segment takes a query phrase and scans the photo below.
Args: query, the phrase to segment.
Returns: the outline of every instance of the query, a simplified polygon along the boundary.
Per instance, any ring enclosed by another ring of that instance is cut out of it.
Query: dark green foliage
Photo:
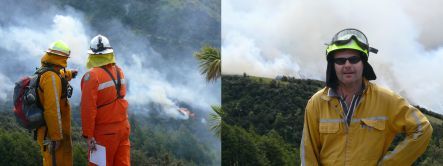
[[[249,133],[241,127],[226,125],[224,125],[222,129],[222,165],[251,165],[253,166],[268,165],[269,163],[263,151],[260,150],[256,142],[258,141],[257,135]]]
[[[73,154],[74,166],[84,166],[88,164],[87,153],[87,146],[84,140],[81,142],[76,142],[73,146]]]
[[[37,143],[37,142],[33,140],[33,136],[32,132],[29,132],[18,126],[18,124],[12,116],[12,112],[5,112],[1,111],[1,110],[5,110],[8,108],[13,109],[9,107],[0,107],[0,157],[2,163],[7,163],[12,166],[23,166],[41,165],[42,162],[40,152],[40,148]]]
[[[131,126],[131,143],[133,148],[131,149],[134,156],[130,156],[134,165],[139,165],[133,162],[154,163],[158,165],[163,165],[165,161],[173,165],[181,164],[188,165],[216,165],[216,152],[214,147],[212,147],[208,141],[203,139],[205,136],[197,134],[196,130],[208,130],[207,126],[203,126],[199,121],[190,120],[188,121],[168,119],[151,114],[148,116],[130,116]]]
[[[286,143],[283,139],[276,131],[272,130],[266,135],[261,137],[260,141],[258,144],[260,148],[260,150],[264,152],[271,165],[295,165],[293,164],[299,162],[298,151],[290,145]]]
[[[6,165],[15,166],[24,166],[41,165],[42,161],[41,160],[40,149],[37,143],[33,141],[31,136],[25,132],[21,131],[6,130],[0,127],[0,156],[2,163],[9,163]]]
[[[218,165],[219,161],[219,157],[215,147],[217,145],[212,145],[213,139],[206,138],[212,135],[208,128],[199,121],[193,120],[183,120],[167,119],[153,115],[148,116],[144,115],[130,116],[131,128],[131,165],[169,165],[173,166],[186,165]],[[31,137],[34,135],[19,127],[13,116],[11,108],[0,108],[0,160],[6,162],[10,165],[15,166],[42,165],[42,160],[39,147],[36,141]],[[81,136],[80,120],[78,112],[78,107],[74,107],[73,110],[72,132],[74,165],[82,166],[87,165],[87,147],[85,141]],[[207,130],[206,135],[197,132]]]
[[[299,144],[301,137],[303,125],[304,110],[308,99],[317,91],[324,87],[324,83],[320,81],[295,79],[294,77],[282,76],[279,80],[249,76],[247,78],[244,73],[242,76],[222,75],[222,106],[225,113],[223,117],[225,124],[222,129],[222,165],[299,165]],[[442,165],[443,147],[443,123],[436,123],[431,121],[433,132],[432,139],[427,150],[413,165]],[[442,115],[436,113],[417,106],[424,113],[438,119],[443,120]],[[390,148],[392,150],[398,143],[404,139],[405,134],[398,134]],[[251,162],[250,159],[257,159]]]
[[[244,163],[252,163],[248,158],[256,159],[257,165],[295,165],[299,163],[298,146],[300,141],[303,122],[303,111],[308,99],[317,91],[322,88],[324,84],[322,82],[313,80],[301,80],[289,79],[292,77],[285,77],[287,81],[272,80],[268,81],[264,78],[244,77],[245,73],[243,76],[222,76],[222,106],[225,111],[224,121],[227,125],[222,128],[222,165],[244,165]]]
[[[33,138],[33,132],[29,132],[20,127],[16,121],[14,116],[12,113],[12,108],[4,106],[0,108],[0,160],[8,163],[8,165],[18,165],[22,166],[33,165],[42,165],[42,159],[39,146]],[[87,151],[85,142],[81,139],[81,129],[78,122],[74,120],[72,128],[73,134],[72,138],[73,142],[73,147],[74,165],[82,166],[87,164],[87,158],[86,153]]]
[[[251,124],[259,135],[263,135],[274,129],[284,140],[288,140],[293,146],[298,146],[301,136],[298,131],[302,131],[303,117],[303,111],[308,99],[317,91],[323,87],[323,82],[312,80],[296,80],[292,82],[285,82],[274,80],[268,85],[251,79],[249,77],[231,76],[222,76],[222,94],[223,108],[227,114],[224,120],[227,124],[236,125],[249,130]]]
[[[222,133],[222,165],[280,165],[284,166],[288,165],[292,165],[299,162],[298,150],[294,148],[290,144],[286,143],[283,139],[278,133],[273,130],[267,134],[262,136],[257,134],[253,131],[247,131],[241,127],[228,125],[224,125]]]

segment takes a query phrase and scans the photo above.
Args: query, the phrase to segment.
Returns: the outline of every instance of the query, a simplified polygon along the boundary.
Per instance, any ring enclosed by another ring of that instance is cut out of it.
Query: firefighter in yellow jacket
[[[303,134],[300,146],[301,161],[303,165],[406,165],[411,165],[426,149],[432,134],[432,128],[428,120],[420,111],[409,104],[405,99],[391,91],[368,81],[376,79],[376,75],[368,61],[369,52],[377,53],[377,49],[369,47],[366,36],[360,31],[356,29],[344,29],[336,34],[326,50],[328,64],[326,74],[326,87],[314,94],[308,102],[305,112]],[[400,133],[406,133],[405,139],[391,151],[387,151],[395,136]]]
[[[67,60],[70,55],[70,50],[68,46],[61,41],[53,42],[41,59],[41,66],[39,70],[48,70],[40,76],[38,93],[40,102],[44,110],[44,117],[46,125],[38,129],[37,134],[37,140],[39,145],[40,145],[43,158],[43,165],[48,166],[52,165],[65,166],[73,165],[72,156],[71,127],[71,123],[70,119],[71,115],[70,105],[68,99],[72,93],[72,89],[68,82],[77,75],[77,71],[73,70],[66,70],[67,64]]]

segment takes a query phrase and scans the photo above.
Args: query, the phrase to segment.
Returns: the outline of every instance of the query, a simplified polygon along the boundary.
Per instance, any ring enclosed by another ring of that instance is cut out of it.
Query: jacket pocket
[[[364,142],[364,147],[370,148],[364,151],[359,151],[358,155],[359,156],[355,158],[359,158],[362,160],[362,164],[365,165],[370,164],[368,165],[376,164],[379,159],[383,156],[384,148],[387,137],[386,136],[386,120],[377,120],[365,119],[361,119],[360,124],[360,129],[355,132],[358,136],[354,138],[356,142]]]
[[[362,124],[362,128],[367,127],[370,129],[375,129],[381,131],[385,130],[385,121],[383,120],[375,120],[363,119],[361,120]]]
[[[321,133],[330,134],[337,133],[339,130],[339,123],[319,123],[319,132]]]

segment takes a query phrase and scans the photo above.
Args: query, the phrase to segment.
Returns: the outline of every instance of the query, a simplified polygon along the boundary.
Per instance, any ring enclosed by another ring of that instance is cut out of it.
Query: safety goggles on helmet
[[[351,56],[353,57],[343,58],[334,58],[333,60],[335,64],[339,65],[343,65],[347,62],[345,61],[349,61],[351,64],[355,64],[361,61],[361,60],[360,56]]]
[[[376,54],[378,51],[379,50],[371,47],[369,47],[368,41],[365,35],[360,31],[356,29],[350,28],[349,28],[338,32],[333,38],[331,42],[331,46],[333,44],[340,45],[344,45],[348,43],[349,43],[353,38],[360,47]]]

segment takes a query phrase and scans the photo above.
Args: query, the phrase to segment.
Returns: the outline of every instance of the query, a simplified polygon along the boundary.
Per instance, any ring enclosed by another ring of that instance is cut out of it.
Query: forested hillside
[[[309,98],[317,91],[324,87],[324,82],[313,80],[302,80],[284,76],[278,80],[267,78],[253,77],[245,74],[242,76],[224,75],[222,78],[222,105],[224,112],[223,119],[224,125],[222,131],[222,165],[300,165],[299,152],[299,145],[302,133],[304,109]],[[432,124],[434,131],[431,142],[425,154],[416,161],[415,165],[439,165],[443,164],[443,131],[442,116],[431,111],[419,107],[422,112],[426,113]],[[405,136],[399,135],[395,140],[395,145]]]
[[[208,128],[200,122],[192,119],[186,120],[177,120],[169,118],[159,117],[156,113],[142,116],[130,114],[131,132],[131,164],[139,166],[146,165],[218,165],[219,154],[212,144],[214,141],[210,139],[209,133],[200,133],[197,131],[204,131]],[[7,163],[11,166],[15,166],[41,165],[42,163],[38,144],[33,139],[33,133],[26,130],[18,126],[12,111],[0,111],[0,159],[3,163]],[[81,136],[81,123],[78,108],[74,108],[72,120],[74,161],[74,165],[82,166],[87,165],[87,147],[85,141]],[[2,107],[1,110],[10,110],[12,107]]]

